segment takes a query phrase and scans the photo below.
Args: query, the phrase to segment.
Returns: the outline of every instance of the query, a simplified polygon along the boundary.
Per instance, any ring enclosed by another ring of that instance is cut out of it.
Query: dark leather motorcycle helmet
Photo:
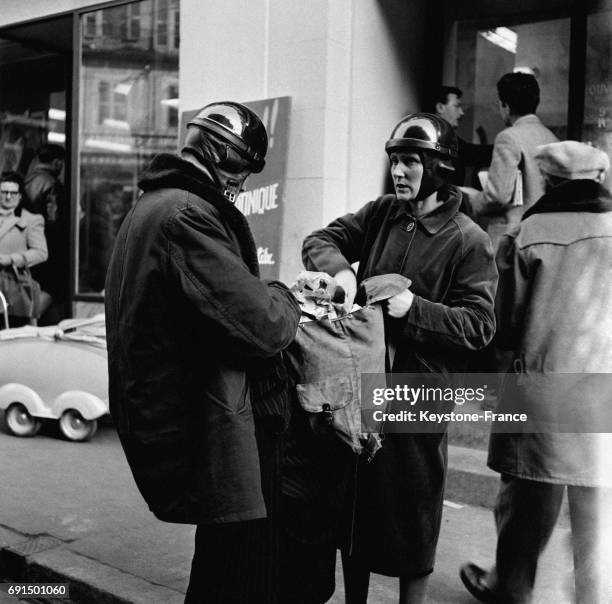
[[[422,182],[416,200],[424,199],[442,187],[446,183],[449,176],[455,169],[452,162],[458,155],[458,144],[456,135],[453,128],[442,118],[433,114],[422,112],[408,115],[400,120],[391,133],[390,139],[386,142],[385,147],[387,154],[400,151],[418,152],[424,167]]]
[[[265,165],[265,157],[268,145],[268,137],[264,126],[259,117],[250,109],[239,103],[228,101],[223,101],[210,104],[201,109],[187,124],[187,132],[183,149],[192,152],[200,161],[211,162],[221,169],[231,173],[237,173],[246,169],[256,173],[261,172]]]

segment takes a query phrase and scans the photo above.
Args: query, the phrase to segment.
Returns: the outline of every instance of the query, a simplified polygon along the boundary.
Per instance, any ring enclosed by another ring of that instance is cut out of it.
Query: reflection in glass
[[[49,143],[65,145],[66,97],[64,86],[65,78],[65,63],[60,54],[44,50],[35,49],[13,40],[0,38],[0,172],[6,170],[17,171],[25,177],[36,167],[36,154],[42,144]]]
[[[588,19],[587,32],[587,56],[585,80],[585,101],[583,131],[582,139],[604,150],[612,159],[612,39],[610,35],[612,24],[612,11],[590,15]],[[612,174],[608,173],[606,187],[612,187]]]
[[[69,156],[69,144],[67,140],[66,124],[70,122],[70,111],[66,103],[66,87],[69,77],[69,62],[67,49],[71,47],[71,19],[62,17],[43,28],[24,26],[2,31],[0,38],[0,172],[7,170],[16,171],[24,177],[25,183],[24,207],[31,212],[42,214],[45,220],[45,234],[48,250],[48,260],[33,267],[32,274],[52,300],[52,304],[42,322],[57,322],[66,316],[70,285],[69,254],[70,232],[70,196],[65,184],[64,162],[57,155]]]
[[[453,59],[456,85],[464,91],[463,103],[465,108],[465,114],[457,133],[466,140],[478,143],[492,143],[496,135],[505,127],[500,117],[497,105],[497,82],[504,73],[515,71],[526,71],[535,75],[540,86],[541,98],[537,113],[541,120],[561,139],[566,138],[569,63],[570,19],[553,20],[483,29],[465,21],[458,24],[456,50]]]
[[[179,0],[146,0],[139,2],[95,11],[83,15],[81,22],[81,39],[79,147],[80,180],[79,185],[80,209],[78,236],[78,293],[99,293],[103,291],[106,269],[116,234],[126,214],[138,195],[138,179],[153,156],[160,152],[175,152],[178,139],[178,48]]]

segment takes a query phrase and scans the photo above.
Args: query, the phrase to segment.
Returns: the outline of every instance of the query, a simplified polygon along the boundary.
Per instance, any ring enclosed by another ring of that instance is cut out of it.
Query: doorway
[[[458,129],[458,135],[466,140],[478,143],[491,143],[504,126],[497,109],[497,96],[496,83],[505,72],[522,71],[533,74],[539,82],[541,98],[537,112],[542,122],[562,140],[567,137],[570,50],[570,18],[563,18],[515,25],[509,24],[499,26],[493,23],[487,26],[466,22],[457,22],[454,50],[447,54],[445,73],[464,93],[463,100],[465,115]]]
[[[72,59],[73,55],[72,15],[0,30],[0,171],[16,171],[26,180],[24,207],[31,212],[43,214],[46,220],[45,231],[49,253],[48,261],[32,268],[33,275],[53,300],[51,308],[41,323],[54,323],[70,315],[70,198],[69,186]],[[57,182],[54,209],[31,198],[41,177],[47,178],[45,163],[40,161],[40,152],[50,148],[63,156],[63,162],[55,163],[56,168],[52,173]]]

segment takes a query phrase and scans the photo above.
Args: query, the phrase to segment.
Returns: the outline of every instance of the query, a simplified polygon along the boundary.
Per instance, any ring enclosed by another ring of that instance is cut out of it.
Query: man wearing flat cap
[[[525,212],[519,225],[503,237],[496,257],[500,278],[496,301],[498,345],[512,354],[518,384],[539,384],[519,399],[531,415],[559,418],[569,408],[574,419],[563,428],[528,430],[523,433],[491,433],[488,466],[502,475],[495,513],[498,536],[495,565],[489,572],[472,563],[463,565],[460,574],[466,588],[481,602],[531,603],[539,556],[547,543],[558,518],[565,489],[569,503],[575,575],[576,603],[612,602],[612,587],[608,572],[612,507],[612,437],[610,425],[609,379],[605,375],[612,373],[612,196],[602,185],[610,163],[607,155],[598,149],[572,140],[539,146],[535,155],[546,182],[546,193]],[[497,411],[504,412],[517,403],[504,389]],[[559,384],[568,385],[570,394],[560,393]]]

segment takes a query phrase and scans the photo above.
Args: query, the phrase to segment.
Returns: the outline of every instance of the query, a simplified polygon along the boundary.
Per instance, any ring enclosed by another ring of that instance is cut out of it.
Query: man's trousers
[[[498,534],[496,558],[496,567],[489,576],[487,583],[500,597],[500,601],[516,604],[526,604],[531,602],[538,561],[541,554],[549,540],[560,513],[564,491],[567,487],[571,526],[576,592],[576,603],[581,604],[595,604],[612,601],[610,574],[610,558],[612,538],[612,489],[546,483],[503,475],[495,510],[495,517]]]

